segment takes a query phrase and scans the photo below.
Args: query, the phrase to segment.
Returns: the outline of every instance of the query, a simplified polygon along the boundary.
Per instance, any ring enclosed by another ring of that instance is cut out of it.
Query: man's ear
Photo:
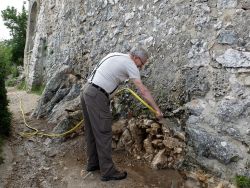
[[[139,57],[133,55],[132,58],[134,61]]]

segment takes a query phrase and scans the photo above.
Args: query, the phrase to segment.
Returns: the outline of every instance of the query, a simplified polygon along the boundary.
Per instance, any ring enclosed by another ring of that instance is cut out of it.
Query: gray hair
[[[141,58],[141,59],[146,61],[149,57],[148,53],[143,47],[139,46],[136,46],[132,48],[129,53],[130,55],[135,56]]]

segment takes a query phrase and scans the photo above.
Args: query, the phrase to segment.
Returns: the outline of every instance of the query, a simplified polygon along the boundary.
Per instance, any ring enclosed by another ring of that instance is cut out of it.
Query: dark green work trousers
[[[91,167],[99,165],[100,167],[102,177],[103,176],[109,176],[113,174],[116,170],[114,164],[112,160],[112,116],[110,111],[109,102],[110,102],[106,95],[91,85],[87,83],[84,88],[83,92],[81,94],[81,101],[83,112],[84,118],[85,134],[87,146],[87,151],[88,167]]]

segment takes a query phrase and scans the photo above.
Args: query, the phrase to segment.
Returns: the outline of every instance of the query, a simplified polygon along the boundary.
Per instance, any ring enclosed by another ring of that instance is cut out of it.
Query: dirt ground
[[[183,185],[184,181],[181,175],[177,171],[171,170],[152,170],[141,160],[134,159],[124,151],[113,151],[113,157],[114,161],[118,168],[128,171],[128,176],[125,180],[104,182],[100,181],[100,172],[87,173],[84,169],[86,164],[84,133],[80,131],[65,139],[53,139],[37,136],[29,138],[24,138],[18,133],[28,130],[24,124],[19,107],[19,95],[23,102],[23,108],[25,112],[25,116],[28,124],[41,130],[50,132],[54,126],[47,124],[45,120],[38,120],[30,117],[30,114],[35,107],[40,96],[32,94],[28,94],[24,91],[20,91],[13,88],[8,88],[8,97],[10,101],[9,107],[13,115],[12,128],[12,135],[6,142],[4,148],[4,154],[5,160],[4,164],[0,165],[0,187],[9,188],[23,187],[24,188],[47,188],[51,187],[56,188],[78,188],[82,187],[86,188],[107,187],[129,188],[136,187],[162,187],[171,188],[188,187]]]

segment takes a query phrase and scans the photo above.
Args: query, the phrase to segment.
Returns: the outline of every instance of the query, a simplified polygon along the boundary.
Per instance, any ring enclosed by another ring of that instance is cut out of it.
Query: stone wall
[[[250,160],[249,152],[250,138],[250,87],[250,3],[246,0],[145,0],[138,1],[126,0],[95,0],[91,1],[77,0],[30,0],[30,12],[28,34],[25,53],[25,64],[26,80],[30,88],[40,84],[47,83],[42,99],[34,113],[37,117],[46,116],[53,122],[63,117],[64,113],[56,114],[61,106],[65,106],[65,101],[75,100],[79,93],[75,88],[80,87],[94,65],[108,53],[116,51],[125,53],[135,44],[139,43],[145,46],[150,53],[150,62],[142,73],[143,82],[149,87],[160,104],[165,114],[183,111],[188,114],[188,118],[184,122],[183,126],[188,136],[188,151],[184,161],[190,166],[197,165],[220,176],[229,178],[236,173],[249,176]],[[61,72],[63,67],[69,70],[66,77]],[[73,103],[75,107],[79,110],[79,105]],[[78,80],[79,75],[83,78]]]

